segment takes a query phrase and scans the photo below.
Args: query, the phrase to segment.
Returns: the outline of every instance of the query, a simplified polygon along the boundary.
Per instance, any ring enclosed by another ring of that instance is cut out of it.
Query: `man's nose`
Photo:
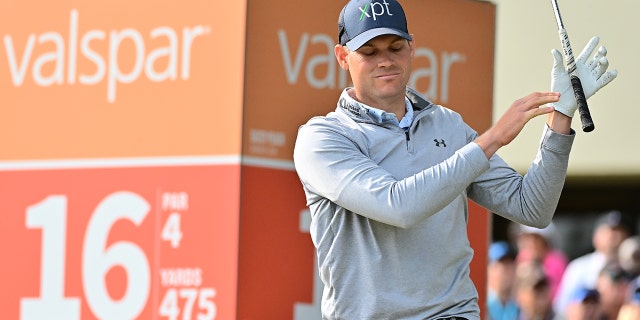
[[[378,66],[381,67],[387,67],[393,64],[393,57],[391,52],[387,51],[384,51],[379,54]]]

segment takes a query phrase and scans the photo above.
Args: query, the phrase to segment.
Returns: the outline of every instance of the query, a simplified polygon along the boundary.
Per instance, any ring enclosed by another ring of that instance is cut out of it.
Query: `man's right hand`
[[[534,92],[514,102],[493,126],[474,141],[483,149],[488,159],[500,148],[510,143],[522,130],[528,121],[540,115],[548,114],[554,111],[553,106],[547,106],[547,104],[557,102],[561,96],[558,92]]]

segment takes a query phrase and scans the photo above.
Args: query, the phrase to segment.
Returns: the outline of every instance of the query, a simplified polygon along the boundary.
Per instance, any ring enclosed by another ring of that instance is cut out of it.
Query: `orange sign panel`
[[[254,160],[252,164],[269,166],[291,162],[298,127],[311,117],[335,110],[340,91],[349,84],[349,76],[337,65],[333,48],[337,41],[337,21],[339,12],[346,1],[330,1],[299,4],[282,0],[249,1],[248,6],[243,155]],[[293,170],[266,169],[244,166],[243,170],[238,310],[239,318],[264,318],[305,320],[320,319],[320,304],[322,289],[317,273],[313,247],[308,231],[302,187]],[[407,14],[409,31],[413,33],[417,47],[410,84],[431,99],[461,113],[472,127],[481,132],[489,128],[492,120],[493,70],[495,25],[495,5],[486,2],[462,0],[404,0],[402,4]],[[471,266],[471,276],[480,293],[480,306],[484,306],[484,296],[489,217],[485,209],[471,203],[468,234],[476,254]]]
[[[295,4],[282,0],[248,2],[244,135],[243,142],[245,155],[285,160],[290,160],[298,127],[314,115],[323,115],[334,110],[341,90],[350,84],[347,73],[340,68],[334,56],[334,46],[337,42],[337,21],[339,12],[346,1],[317,2],[307,6]],[[481,132],[489,128],[492,119],[493,67],[495,36],[495,5],[486,2],[461,0],[430,0],[418,1],[404,0],[402,4],[407,15],[409,32],[414,34],[416,51],[410,85],[434,101],[460,112],[474,129]]]
[[[6,319],[136,319],[235,319],[237,274],[239,191],[239,166],[191,167],[139,168],[55,170],[0,172],[0,193],[5,201],[0,202],[0,210],[5,218],[0,226],[1,257],[0,276],[4,288],[0,292],[0,309]],[[205,187],[200,181],[211,181]]]
[[[3,113],[0,119],[0,160],[166,156],[171,155],[238,154],[240,149],[244,52],[245,3],[241,1],[172,1],[94,1],[90,2],[68,1],[64,3],[47,1],[4,1],[0,6],[0,28],[2,35],[0,54],[0,97]]]

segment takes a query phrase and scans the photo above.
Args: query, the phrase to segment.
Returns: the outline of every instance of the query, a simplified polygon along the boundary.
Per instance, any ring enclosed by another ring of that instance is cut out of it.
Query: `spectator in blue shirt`
[[[513,296],[513,288],[515,277],[516,261],[515,263],[516,254],[512,247],[505,241],[500,241],[492,244],[489,249],[489,261],[487,278],[488,280],[488,297],[487,301],[488,319],[495,320],[511,320],[516,318],[518,314],[518,306]]]

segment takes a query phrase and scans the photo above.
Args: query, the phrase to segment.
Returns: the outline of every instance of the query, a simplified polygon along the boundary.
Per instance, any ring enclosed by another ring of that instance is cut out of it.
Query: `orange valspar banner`
[[[323,115],[334,110],[341,89],[350,84],[349,76],[338,65],[334,56],[334,46],[337,41],[337,21],[339,12],[347,1],[334,1],[293,3],[284,0],[248,1],[245,107],[243,147],[245,156],[290,161],[298,127],[314,115]],[[482,1],[454,0],[403,0],[402,4],[407,15],[409,32],[413,34],[416,47],[412,76],[409,84],[436,102],[462,113],[468,123],[478,131],[487,130],[491,123],[495,34],[495,5]]]
[[[246,5],[245,1],[200,1],[136,0],[60,1],[0,1],[0,100],[3,112],[0,121],[0,161],[51,159],[239,154],[240,148]]]

